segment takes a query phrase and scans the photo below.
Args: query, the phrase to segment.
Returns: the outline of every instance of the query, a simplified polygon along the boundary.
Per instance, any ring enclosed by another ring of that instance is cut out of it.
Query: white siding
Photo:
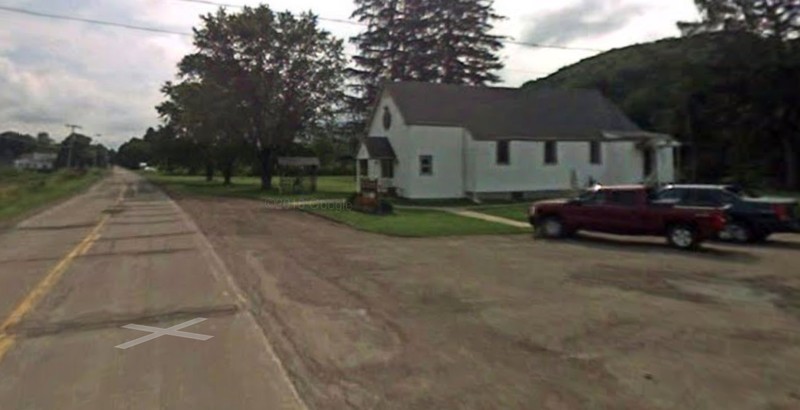
[[[665,183],[671,183],[676,182],[675,177],[674,148],[670,147],[665,147],[657,150],[658,171],[659,181]]]
[[[459,198],[464,196],[464,169],[462,165],[463,151],[462,151],[464,131],[460,128],[424,126],[411,126],[410,132],[413,137],[409,142],[409,153],[411,158],[408,184],[404,186],[403,196],[414,199],[435,198]],[[433,174],[428,176],[420,175],[420,158],[423,154],[433,156]]]
[[[397,159],[395,163],[394,174],[392,185],[397,188],[402,192],[406,190],[409,184],[410,170],[415,166],[411,162],[409,130],[396,104],[390,96],[384,95],[381,99],[380,103],[377,107],[375,114],[370,125],[368,137],[387,137],[395,152]],[[381,173],[379,161],[370,161],[370,178],[379,178]],[[392,123],[390,129],[386,130],[383,125],[383,118],[384,108],[388,108],[392,116]]]
[[[471,192],[483,193],[500,192],[517,192],[571,189],[573,171],[579,186],[585,186],[591,179],[604,184],[624,184],[640,182],[643,164],[641,155],[632,142],[606,142],[601,144],[601,164],[591,164],[590,151],[590,143],[585,141],[575,142],[557,142],[557,164],[549,165],[545,163],[545,142],[519,141],[510,141],[510,165],[500,165],[496,164],[496,141],[471,141],[468,150],[470,158],[468,163],[467,190]]]
[[[496,165],[496,143],[492,141],[475,141],[463,128],[406,125],[401,113],[390,96],[384,94],[369,127],[369,137],[388,137],[397,157],[392,184],[400,196],[413,199],[462,197],[467,193],[497,193],[571,189],[572,175],[576,175],[578,186],[584,186],[591,180],[607,185],[639,183],[643,181],[643,155],[633,142],[605,142],[601,144],[602,164],[590,164],[590,142],[561,141],[557,143],[558,163],[550,166],[544,163],[545,142],[517,141],[510,139],[510,165]],[[662,149],[657,152],[656,159],[661,181],[673,181],[674,175],[672,149]],[[420,155],[431,155],[433,159],[433,176],[420,175]],[[381,171],[379,161],[370,160],[369,178],[379,178]],[[388,131],[383,126],[384,108],[388,108],[392,116],[392,125]],[[357,158],[368,158],[363,146]]]
[[[380,167],[380,160],[370,160],[365,146],[362,145],[359,150],[356,167],[357,177],[356,181],[357,191],[360,191],[361,181],[361,160],[365,159],[368,160],[368,172],[367,179],[376,179],[380,177],[381,170]]]
[[[636,147],[636,143],[632,142],[612,142],[605,144],[614,148],[606,152],[610,153],[604,160],[605,171],[602,179],[598,179],[600,183],[609,185],[618,184],[634,184],[644,182],[644,156],[642,151]]]

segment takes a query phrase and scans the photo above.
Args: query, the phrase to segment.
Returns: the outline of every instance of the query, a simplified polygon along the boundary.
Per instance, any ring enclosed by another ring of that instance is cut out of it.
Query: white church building
[[[536,192],[575,189],[595,182],[608,185],[674,181],[677,143],[671,136],[643,131],[610,101],[596,91],[555,89],[535,90],[462,86],[409,82],[389,83],[383,88],[369,123],[368,136],[363,140],[357,157],[358,187],[364,178],[378,182],[381,189],[409,199],[505,197],[523,197]]]

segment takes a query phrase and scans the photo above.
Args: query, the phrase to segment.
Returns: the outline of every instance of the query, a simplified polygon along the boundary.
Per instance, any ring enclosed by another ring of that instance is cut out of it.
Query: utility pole
[[[98,140],[102,137],[102,134],[94,134],[97,139],[96,147],[94,151],[94,167],[97,168],[98,164],[98,160],[99,150],[101,145]]]
[[[70,141],[70,145],[68,155],[67,167],[70,168],[72,167],[72,162],[75,139],[73,137]],[[75,130],[83,128],[79,125],[69,124],[64,125],[72,131],[68,136],[68,138],[75,135]]]

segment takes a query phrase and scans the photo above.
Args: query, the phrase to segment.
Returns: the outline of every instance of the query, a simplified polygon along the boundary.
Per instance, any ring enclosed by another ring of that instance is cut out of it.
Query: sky
[[[190,33],[202,14],[213,12],[217,7],[178,0],[0,0],[0,131],[11,130],[32,134],[47,132],[58,141],[67,135],[67,123],[82,126],[81,132],[110,147],[116,147],[133,136],[142,136],[147,127],[160,123],[154,107],[163,99],[159,89],[167,81],[174,80],[178,61],[193,50],[190,36],[139,31],[11,13],[1,9],[6,7]],[[516,41],[601,50],[606,50],[680,35],[675,22],[698,20],[694,0],[495,0],[495,10],[506,18],[496,24],[495,33]],[[501,54],[505,67],[500,73],[504,86],[515,87],[597,54],[593,51],[536,48],[507,44]],[[354,7],[352,0],[271,0],[266,2],[273,10],[299,12],[310,10],[324,18],[348,20]],[[342,38],[352,37],[362,29],[357,25],[322,20],[323,28]],[[228,0],[210,0],[230,4],[255,5],[266,1]],[[353,53],[352,45],[345,52]]]

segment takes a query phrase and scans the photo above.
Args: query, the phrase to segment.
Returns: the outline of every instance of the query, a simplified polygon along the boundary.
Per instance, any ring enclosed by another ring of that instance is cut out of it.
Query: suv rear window
[[[688,190],[686,197],[686,202],[691,205],[698,206],[719,206],[723,204],[722,195],[723,191],[719,190],[699,189]]]

